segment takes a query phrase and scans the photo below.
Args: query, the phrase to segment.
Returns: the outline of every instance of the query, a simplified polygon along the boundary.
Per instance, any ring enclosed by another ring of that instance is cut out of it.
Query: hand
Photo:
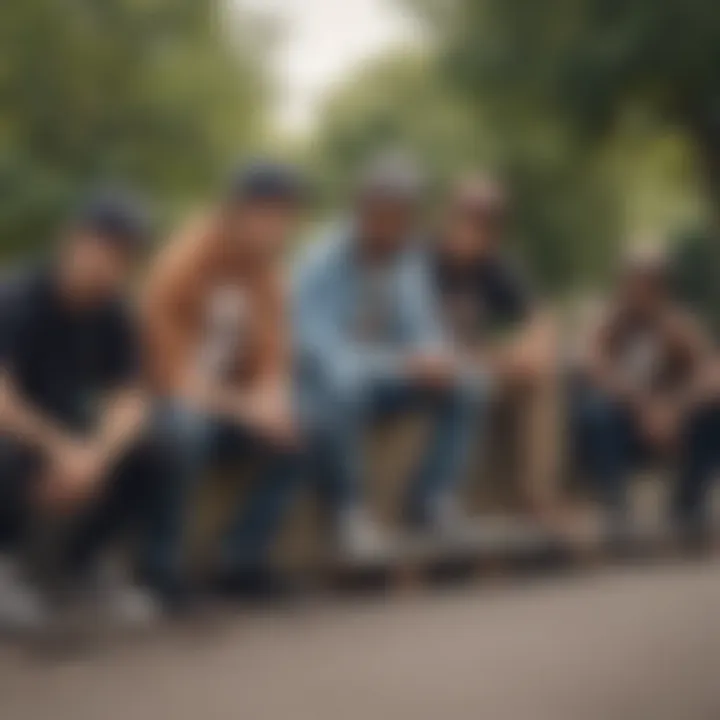
[[[645,438],[654,446],[664,448],[670,446],[675,442],[677,435],[677,415],[667,405],[659,404],[652,404],[640,410],[640,422],[641,430]]]
[[[96,491],[103,474],[104,458],[97,448],[91,444],[74,441],[67,441],[58,447],[56,451],[51,455],[49,469],[41,490],[43,500],[51,506],[74,507],[84,502]]]
[[[406,363],[406,373],[421,384],[433,388],[442,389],[448,387],[453,381],[456,375],[456,365],[452,357],[446,353],[426,353],[412,356]]]
[[[260,390],[253,395],[243,407],[242,412],[242,419],[249,424],[262,435],[282,446],[295,446],[299,441],[299,435],[290,401],[285,393],[272,390]]]

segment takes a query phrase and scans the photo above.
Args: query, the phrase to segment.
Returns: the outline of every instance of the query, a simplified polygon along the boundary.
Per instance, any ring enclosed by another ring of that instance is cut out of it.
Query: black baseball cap
[[[272,202],[294,204],[302,203],[306,199],[307,190],[304,180],[298,170],[291,165],[268,159],[258,159],[241,164],[232,172],[228,184],[227,194],[229,202]]]
[[[152,232],[152,225],[148,208],[143,202],[130,192],[122,190],[105,190],[89,193],[80,205],[71,223],[71,228],[76,231],[91,233],[101,240],[133,252],[138,252],[144,249],[149,242]]]

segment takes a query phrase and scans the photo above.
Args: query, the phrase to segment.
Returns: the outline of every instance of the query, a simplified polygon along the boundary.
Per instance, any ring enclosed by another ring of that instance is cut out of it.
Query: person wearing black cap
[[[367,508],[362,443],[364,431],[379,418],[416,409],[432,417],[435,430],[410,485],[405,504],[405,519],[412,528],[444,533],[460,530],[456,497],[479,417],[481,387],[467,383],[441,328],[426,253],[416,228],[423,184],[413,162],[401,156],[382,155],[372,161],[361,179],[352,221],[309,249],[297,269],[294,324],[304,392],[322,483],[332,507],[338,547],[345,553],[362,558],[385,552],[387,543]]]
[[[52,570],[71,581],[88,577],[100,549],[148,507],[156,456],[140,439],[146,410],[139,382],[139,355],[135,323],[124,297],[135,262],[150,233],[145,209],[129,196],[119,193],[102,193],[91,197],[69,224],[53,261],[6,278],[0,286],[0,544],[16,562],[21,545],[38,543],[40,535],[53,534],[61,519],[66,531],[40,553],[46,561],[53,550]],[[21,569],[7,559],[0,569],[0,613],[8,620],[34,622],[39,620],[40,604],[20,591]]]
[[[174,449],[175,467],[147,563],[148,575],[160,590],[181,600],[188,590],[183,548],[189,497],[207,471],[224,459],[232,462],[256,459],[262,469],[228,529],[221,546],[215,576],[217,591],[233,596],[275,591],[278,577],[268,566],[267,557],[298,476],[299,435],[291,396],[291,367],[282,264],[285,244],[295,231],[304,197],[300,179],[293,169],[274,162],[258,161],[240,168],[232,177],[223,198],[211,212],[188,227],[165,248],[150,271],[143,305],[145,336],[152,387],[159,398],[161,433]]]
[[[480,174],[462,178],[454,189],[434,249],[434,275],[442,298],[444,322],[460,353],[465,355],[468,362],[490,377],[493,386],[494,405],[512,418],[512,442],[518,458],[518,477],[513,488],[524,511],[547,524],[554,525],[559,517],[558,489],[560,424],[557,350],[553,323],[512,259],[506,241],[510,202],[504,187],[492,177]],[[491,423],[487,430],[492,433],[500,426]]]

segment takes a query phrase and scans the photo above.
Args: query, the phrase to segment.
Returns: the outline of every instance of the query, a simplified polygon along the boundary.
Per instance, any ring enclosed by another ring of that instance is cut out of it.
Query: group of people
[[[508,254],[504,240],[510,206],[502,185],[484,176],[465,178],[454,187],[435,229],[421,228],[425,200],[422,178],[411,163],[387,157],[374,162],[359,179],[349,216],[326,230],[321,240],[300,246],[300,258],[287,270],[285,256],[301,224],[308,191],[296,169],[271,161],[258,161],[238,169],[213,207],[171,239],[147,262],[152,232],[146,210],[137,199],[119,191],[91,197],[62,230],[54,256],[39,265],[10,272],[0,285],[0,614],[16,624],[39,624],[53,603],[73,602],[77,588],[97,587],[108,555],[121,542],[137,583],[167,610],[182,609],[199,590],[191,581],[185,549],[195,492],[216,465],[251,459],[257,468],[252,484],[222,536],[203,590],[235,598],[278,591],[282,582],[270,566],[269,553],[289,508],[301,492],[316,492],[328,510],[329,532],[339,551],[361,557],[380,552],[386,540],[367,503],[363,436],[375,420],[406,411],[422,412],[434,422],[405,496],[402,518],[414,532],[452,534],[465,522],[459,496],[471,456],[487,437],[490,409],[500,401],[517,407],[521,494],[526,513],[551,526],[562,513],[558,440],[563,431],[563,396],[575,449],[612,521],[623,522],[628,475],[635,462],[650,455],[671,458],[679,471],[671,518],[686,527],[704,524],[705,492],[716,464],[720,411],[713,400],[714,363],[712,342],[674,300],[665,263],[659,255],[629,258],[604,318],[570,373],[551,309],[532,292]]]

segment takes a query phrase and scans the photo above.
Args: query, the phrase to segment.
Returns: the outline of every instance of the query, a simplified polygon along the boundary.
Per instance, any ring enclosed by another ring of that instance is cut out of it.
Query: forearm
[[[110,400],[100,421],[98,431],[95,437],[99,454],[107,463],[111,463],[118,459],[137,439],[144,428],[148,413],[148,402],[141,389],[133,389],[122,390]]]
[[[10,434],[28,444],[39,448],[51,454],[67,440],[67,434],[60,425],[56,423],[41,412],[32,407],[32,405],[22,398],[15,388],[11,379],[6,373],[0,377],[0,431]]]

